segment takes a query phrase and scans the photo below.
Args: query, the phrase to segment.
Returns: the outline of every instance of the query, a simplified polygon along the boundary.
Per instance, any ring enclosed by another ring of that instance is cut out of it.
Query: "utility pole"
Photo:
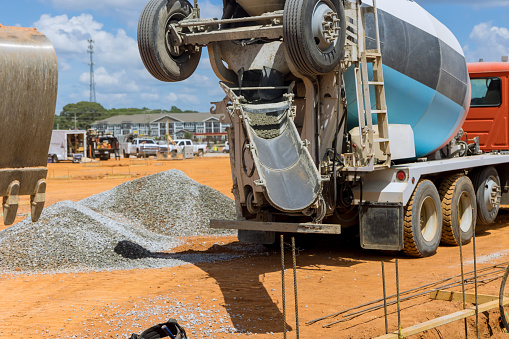
[[[93,59],[94,49],[93,45],[94,41],[95,40],[89,39],[88,42],[89,43],[88,52],[90,55],[90,63],[89,61],[90,69],[90,102],[96,102],[95,84],[94,75],[94,64]]]

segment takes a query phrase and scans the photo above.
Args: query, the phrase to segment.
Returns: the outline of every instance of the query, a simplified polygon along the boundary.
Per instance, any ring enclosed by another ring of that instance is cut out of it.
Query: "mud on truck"
[[[31,219],[36,222],[41,214],[45,200],[48,154],[55,112],[58,81],[58,69],[57,56],[51,43],[43,34],[32,28],[9,27],[0,25],[0,142],[3,146],[0,158],[0,192],[2,192],[3,219],[5,225],[10,225],[15,221],[19,204],[19,196],[30,195]]]
[[[151,0],[141,14],[138,29],[138,45],[145,66],[156,79],[168,82],[182,81],[192,75],[199,62],[202,48],[206,47],[212,67],[226,96],[222,101],[214,103],[212,111],[231,124],[228,134],[234,193],[238,217],[236,221],[213,220],[210,227],[238,229],[239,240],[269,244],[274,243],[277,233],[306,233],[339,234],[346,227],[358,227],[361,247],[367,249],[404,251],[409,256],[423,257],[433,255],[441,243],[456,245],[469,242],[478,223],[492,223],[497,215],[501,199],[507,199],[507,189],[509,154],[481,149],[479,142],[484,137],[461,130],[469,108],[471,85],[464,54],[458,41],[449,30],[414,1],[402,0],[224,0],[222,19],[201,19],[198,1],[193,6],[185,0]]]

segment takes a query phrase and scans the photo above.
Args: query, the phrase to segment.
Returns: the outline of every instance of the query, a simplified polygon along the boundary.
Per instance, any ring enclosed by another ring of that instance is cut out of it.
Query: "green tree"
[[[61,129],[86,129],[90,128],[93,122],[103,119],[108,115],[106,109],[101,104],[93,102],[79,102],[75,104],[69,104],[63,107],[63,109],[59,116],[55,118],[54,128],[58,127]]]

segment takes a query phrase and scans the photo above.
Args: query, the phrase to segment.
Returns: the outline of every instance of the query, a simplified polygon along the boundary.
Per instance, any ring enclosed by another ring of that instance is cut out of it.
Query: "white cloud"
[[[194,106],[200,104],[200,102],[197,96],[192,94],[180,93],[170,92],[169,94],[164,97],[164,101],[170,104],[177,104],[177,103],[182,105],[182,107]]]
[[[186,81],[178,83],[164,83],[153,78],[144,67],[139,54],[136,38],[126,30],[107,28],[89,13],[73,16],[64,15],[54,16],[45,14],[33,25],[50,39],[56,50],[60,67],[59,92],[57,106],[59,110],[70,102],[89,101],[89,56],[87,52],[89,39],[94,39],[94,52],[96,95],[97,101],[107,108],[135,107],[166,108],[170,105],[175,105],[184,110],[189,109],[208,111],[209,102],[221,100],[223,96],[222,92],[216,95],[219,88],[217,79],[211,69],[205,48],[203,55],[205,60],[201,61],[200,68]],[[209,1],[200,1],[202,15],[220,16],[221,6],[215,6]],[[90,2],[66,1],[68,6],[77,6],[90,7],[92,3],[99,3],[94,0]],[[121,3],[111,0],[104,0],[104,5],[112,6]],[[63,6],[64,1],[54,0],[42,0]],[[139,2],[133,0],[125,0],[127,7]],[[142,0],[144,6],[148,0]]]
[[[476,0],[419,0],[417,1],[420,5],[433,4],[454,4],[470,6],[475,8],[490,7],[509,7],[509,1],[505,0],[480,0],[482,1]]]
[[[492,22],[487,22],[485,23],[481,23],[475,26],[469,37],[469,42],[464,48],[468,61],[473,62],[483,59],[485,61],[500,61],[502,56],[509,55],[509,28],[493,26]]]
[[[66,15],[57,16],[53,17],[46,14],[41,16],[40,20],[33,24],[35,27],[49,38],[60,56],[67,58],[74,58],[78,57],[85,61],[87,57],[88,43],[89,38],[94,40],[95,62],[102,64],[113,64],[123,66],[141,66],[141,59],[140,59],[136,40],[128,36],[123,29],[118,29],[115,35],[102,29],[104,25],[94,20],[92,15],[88,14],[83,14],[70,18]]]
[[[139,86],[137,86],[135,82],[127,76],[127,72],[124,70],[117,72],[109,73],[104,67],[100,67],[95,70],[94,75],[94,79],[96,84],[96,88],[102,88],[105,92],[118,91],[135,92],[139,91]],[[90,72],[86,72],[81,74],[79,79],[81,83],[88,84],[90,83]]]
[[[142,92],[141,97],[143,100],[152,101],[158,101],[160,97],[158,93],[143,93]]]
[[[58,9],[91,12],[97,12],[104,15],[114,16],[124,21],[131,27],[136,27],[141,13],[149,0],[89,0],[85,1],[81,0],[43,0],[44,2],[49,3],[54,7]],[[211,18],[215,17],[220,18],[222,15],[222,1],[216,0],[217,4],[213,4],[210,0],[199,1],[199,6],[201,9],[201,17],[206,18]],[[189,2],[194,5],[193,1]]]
[[[223,13],[223,7],[221,3],[221,5],[217,5],[213,4],[208,0],[207,1],[203,1],[199,2],[200,14],[201,18],[221,18]]]
[[[129,100],[127,103],[128,95],[125,93],[108,93],[106,94],[99,92],[96,93],[96,98],[98,102],[105,102],[107,101],[113,104],[120,105],[122,105],[122,107],[127,107],[123,105],[125,105],[130,103],[133,101]]]
[[[66,71],[70,71],[72,68],[72,66],[63,60],[61,58],[58,62],[59,70],[64,72]]]

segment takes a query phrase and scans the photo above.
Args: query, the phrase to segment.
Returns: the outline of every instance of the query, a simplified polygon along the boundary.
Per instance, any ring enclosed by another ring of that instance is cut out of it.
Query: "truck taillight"
[[[400,181],[405,181],[406,179],[406,173],[403,171],[401,170],[397,172],[397,179]]]

